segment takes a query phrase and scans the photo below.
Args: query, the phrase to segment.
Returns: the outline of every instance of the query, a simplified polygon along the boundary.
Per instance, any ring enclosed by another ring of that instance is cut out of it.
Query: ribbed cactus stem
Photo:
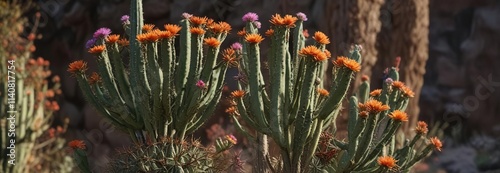
[[[273,136],[277,143],[282,147],[286,147],[285,144],[282,127],[281,120],[282,116],[289,116],[284,108],[285,104],[285,89],[286,91],[285,83],[289,81],[285,81],[286,77],[286,65],[289,60],[287,56],[286,52],[288,52],[287,42],[288,38],[287,37],[289,29],[282,27],[275,27],[275,32],[273,35],[273,43],[271,49],[273,50],[274,54],[269,61],[270,61],[270,76],[272,85],[271,86],[270,98],[271,102],[270,109],[270,125]]]
[[[263,102],[262,93],[264,89],[262,85],[264,83],[260,79],[261,72],[260,71],[261,66],[260,65],[260,61],[259,44],[248,44],[248,57],[247,55],[249,65],[248,68],[249,91],[250,103],[251,101],[250,109],[253,114],[256,118],[256,120],[260,125],[264,126],[268,126],[269,124],[265,118],[264,111],[264,107]]]

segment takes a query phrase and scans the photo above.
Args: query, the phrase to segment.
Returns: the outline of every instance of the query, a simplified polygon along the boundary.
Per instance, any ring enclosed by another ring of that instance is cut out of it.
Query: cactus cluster
[[[106,28],[101,28],[94,34],[94,38],[87,43],[88,51],[97,57],[98,71],[93,73],[88,78],[86,72],[86,63],[82,61],[76,61],[70,64],[68,71],[74,74],[83,93],[92,106],[109,119],[118,127],[130,133],[131,137],[137,142],[157,141],[161,137],[165,136],[183,139],[185,135],[193,132],[201,126],[213,112],[221,96],[226,70],[232,60],[226,59],[221,61],[217,60],[220,50],[220,46],[231,29],[230,25],[224,22],[215,22],[211,19],[184,14],[184,19],[180,22],[180,26],[171,24],[164,25],[164,29],[157,29],[154,25],[148,24],[143,25],[141,0],[131,2],[131,15],[122,17],[122,21],[127,35],[110,35],[110,30]],[[225,57],[230,58],[231,49],[226,49]],[[179,49],[175,48],[176,37],[180,40]],[[128,69],[123,62],[129,56]]]
[[[66,156],[63,151],[65,140],[60,136],[65,132],[67,124],[56,128],[51,127],[54,117],[54,112],[59,110],[59,106],[56,100],[56,96],[61,93],[59,77],[54,76],[49,83],[51,74],[48,61],[42,58],[32,59],[32,53],[36,49],[33,42],[36,38],[36,29],[40,15],[37,13],[33,30],[24,33],[24,27],[27,21],[22,15],[25,10],[29,9],[30,4],[20,4],[16,2],[1,1],[0,6],[0,35],[7,36],[0,38],[0,56],[2,60],[0,64],[0,74],[2,78],[0,84],[0,127],[0,172],[10,173],[35,172],[71,172],[72,166],[71,158]]]
[[[318,31],[311,37],[316,41],[311,45],[304,45],[308,36],[303,29],[303,22],[307,21],[306,15],[300,12],[295,16],[274,14],[270,20],[271,28],[265,32],[267,39],[257,33],[261,26],[256,13],[248,13],[242,18],[246,25],[239,33],[241,40],[222,52],[222,61],[217,61],[221,42],[225,39],[231,27],[225,22],[217,23],[210,19],[185,14],[180,26],[169,24],[164,26],[165,30],[157,29],[152,24],[143,24],[141,0],[132,0],[131,5],[131,15],[121,17],[127,36],[110,35],[110,29],[100,28],[87,44],[89,53],[97,55],[98,71],[87,77],[85,61],[72,62],[67,70],[75,76],[87,100],[118,127],[128,132],[139,146],[121,154],[113,161],[111,171],[141,172],[156,171],[171,172],[199,172],[222,171],[211,166],[218,160],[212,156],[229,149],[234,138],[218,139],[214,151],[208,152],[196,144],[187,143],[184,138],[202,125],[213,112],[220,99],[227,67],[235,67],[239,69],[237,90],[231,93],[231,106],[226,109],[234,121],[237,128],[251,139],[265,139],[270,136],[280,149],[281,158],[266,158],[273,172],[288,172],[293,173],[314,171],[331,172],[384,172],[395,170],[407,171],[418,161],[429,154],[433,148],[440,149],[442,144],[437,138],[430,138],[431,142],[423,147],[414,147],[427,132],[427,124],[419,123],[417,136],[400,147],[396,147],[396,133],[400,125],[409,119],[405,112],[409,99],[415,94],[398,79],[397,66],[390,69],[382,89],[371,92],[366,77],[356,96],[349,97],[348,141],[337,140],[326,131],[336,132],[335,120],[341,114],[346,96],[355,73],[361,71],[361,46],[354,45],[348,55],[333,58],[332,79],[325,79],[325,74],[331,54],[325,47],[331,42],[326,35]],[[265,39],[271,40],[266,65],[261,62],[260,43]],[[263,66],[269,66],[269,80],[264,78]],[[176,37],[180,37],[179,49],[174,46]],[[246,127],[256,130],[258,134],[250,134]],[[128,68],[124,63],[127,56],[129,60]],[[79,161],[86,156],[78,154]],[[265,146],[268,140],[261,140]],[[241,120],[248,126],[243,126]]]
[[[324,46],[330,43],[328,37],[320,32],[316,32],[313,37],[315,41],[314,45],[305,46],[305,38],[302,26],[306,18],[304,14],[300,13],[295,17],[287,14],[283,17],[277,14],[270,19],[271,28],[265,32],[271,42],[270,50],[267,56],[269,71],[269,81],[265,82],[261,68],[261,58],[259,45],[263,38],[257,33],[258,27],[253,20],[247,21],[246,27],[241,31],[243,46],[242,51],[238,55],[242,57],[239,68],[240,74],[237,91],[232,92],[233,107],[228,108],[226,112],[239,116],[247,125],[261,133],[270,136],[281,149],[281,155],[282,165],[271,169],[286,172],[307,172],[314,157],[321,156],[324,161],[338,157],[338,162],[327,172],[379,171],[384,172],[396,166],[378,167],[373,165],[378,158],[380,164],[398,159],[398,169],[407,170],[419,160],[428,155],[432,148],[431,145],[422,152],[415,153],[413,146],[420,137],[419,135],[399,149],[394,148],[395,134],[402,122],[407,121],[407,116],[404,111],[413,92],[400,81],[395,67],[391,69],[383,89],[372,92],[378,96],[369,97],[369,85],[366,79],[361,86],[358,96],[350,97],[348,133],[348,142],[336,141],[337,151],[320,151],[317,155],[317,147],[321,134],[326,128],[334,123],[342,108],[342,102],[347,94],[353,75],[360,70],[361,56],[361,47],[355,44],[347,57],[342,56],[332,59],[334,67],[332,73],[333,79],[329,80],[325,79],[325,64],[330,55]],[[236,123],[239,129],[246,131],[240,124]],[[235,122],[239,121],[238,117],[232,116]],[[433,143],[440,143],[437,139],[433,139]],[[384,158],[378,157],[383,155],[392,155]],[[334,124],[331,131],[336,131]]]
[[[201,145],[199,141],[193,140],[178,140],[167,138],[162,139],[157,142],[147,145],[139,145],[129,149],[121,150],[115,157],[109,165],[108,172],[193,172],[219,172],[228,171],[232,163],[230,158],[232,154],[226,151],[237,143],[231,136],[230,136],[217,139],[217,144],[211,148],[206,148]]]

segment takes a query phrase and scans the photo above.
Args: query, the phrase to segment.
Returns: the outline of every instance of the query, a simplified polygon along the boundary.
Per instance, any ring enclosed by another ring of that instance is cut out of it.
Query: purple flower
[[[85,45],[86,49],[89,49],[94,46],[97,40],[96,38],[91,38],[93,39],[89,39],[86,43]]]
[[[234,50],[238,50],[236,51],[241,50],[242,50],[242,45],[238,42],[233,43],[230,47]]]
[[[393,81],[393,79],[392,78],[388,78],[384,81],[390,85],[392,85]]]
[[[201,89],[205,89],[206,85],[204,81],[200,80],[196,83],[196,86]]]
[[[307,21],[308,20],[306,15],[304,13],[300,12],[296,14],[299,19],[303,21]]]
[[[255,22],[251,22],[256,26],[256,28],[260,29],[261,27],[261,22],[257,21],[253,21]]]
[[[94,34],[93,37],[96,38],[104,38],[108,36],[111,32],[112,31],[108,28],[103,27],[103,28],[98,29]]]
[[[130,23],[129,18],[129,16],[127,15],[123,15],[121,18],[121,20],[122,24],[126,24]]]
[[[253,22],[258,20],[258,16],[257,14],[252,12],[249,12],[243,16],[242,19],[244,22]]]
[[[194,15],[187,13],[182,13],[182,16],[186,19],[188,19],[192,17]]]

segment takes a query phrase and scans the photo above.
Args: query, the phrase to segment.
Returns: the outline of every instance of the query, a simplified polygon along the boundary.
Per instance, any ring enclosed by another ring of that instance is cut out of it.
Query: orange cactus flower
[[[228,64],[229,64],[230,67],[234,67],[238,66],[238,64],[237,60],[238,60],[235,55],[235,50],[231,48],[228,48],[224,50],[222,54],[223,58],[224,61]]]
[[[69,64],[69,67],[67,71],[73,74],[77,73],[78,72],[82,73],[86,71],[87,69],[87,63],[82,60],[77,60],[79,61],[75,61]]]
[[[209,37],[211,38],[206,38],[204,39],[204,43],[210,47],[215,48],[220,45],[220,41],[213,37]]]
[[[237,112],[237,108],[234,106],[232,106],[228,108],[224,111],[227,113],[231,115],[237,115],[238,113]]]
[[[224,22],[219,22],[217,23],[213,23],[207,27],[213,32],[216,33],[227,33],[232,29],[230,25],[228,23]]]
[[[237,35],[242,37],[246,35],[247,34],[245,28],[243,28],[243,29],[237,32]]]
[[[369,116],[369,112],[365,111],[361,111],[360,113],[359,111],[359,116],[362,118],[367,118]]]
[[[90,76],[88,81],[90,85],[92,85],[96,83],[101,81],[101,79],[102,79],[98,73],[94,72],[90,75]]]
[[[429,139],[431,140],[430,141],[433,146],[439,151],[443,150],[442,149],[443,144],[442,143],[437,137],[433,137]]]
[[[148,32],[154,29],[155,25],[153,24],[144,24],[142,28],[143,33],[144,32]]]
[[[136,36],[137,40],[141,43],[145,43],[148,39],[147,38],[147,33],[142,33],[144,34],[139,34]]]
[[[331,52],[330,51],[325,49],[324,52],[327,57],[327,58],[331,58]]]
[[[329,96],[329,91],[327,91],[327,90],[322,88],[318,88],[317,91],[321,96],[325,96],[325,97]]]
[[[415,131],[419,134],[427,134],[428,132],[428,126],[426,122],[422,121],[418,121],[417,126],[415,129]]]
[[[414,97],[415,93],[408,87],[407,88],[406,86],[402,88],[403,94],[405,97],[409,97],[410,98]]]
[[[392,84],[392,86],[398,89],[401,89],[406,86],[405,85],[403,82],[399,81],[394,81]]]
[[[172,34],[174,35],[178,35],[177,34],[181,29],[182,28],[178,25],[170,24],[166,24],[165,23],[164,28]]]
[[[190,27],[190,32],[193,34],[197,35],[201,35],[205,33],[206,31],[204,29],[197,27],[192,27],[191,29]]]
[[[361,80],[364,81],[368,81],[370,79],[369,76],[366,75],[362,75]]]
[[[327,59],[327,58],[326,54],[319,49],[315,46],[308,46],[300,50],[299,54],[301,54],[303,56],[309,56],[313,57],[314,60],[318,62],[322,61]]]
[[[161,31],[157,32],[158,37],[161,39],[168,39],[173,37],[174,36],[176,35],[171,33],[173,32],[171,32],[167,30],[168,31]]]
[[[86,146],[83,140],[72,140],[74,141],[70,141],[68,144],[69,147],[73,149],[79,149],[83,150],[87,147]]]
[[[108,36],[107,36],[105,41],[107,41],[105,42],[109,44],[113,44],[115,43],[119,40],[120,36],[121,35],[113,34]]]
[[[370,96],[375,97],[380,96],[382,91],[381,89],[377,89],[375,90],[374,90],[368,94],[370,94]]]
[[[208,20],[208,18],[206,17],[202,17],[194,16],[190,18],[189,19],[190,23],[196,26],[203,25],[201,24],[206,24]]]
[[[355,72],[359,72],[361,68],[361,65],[357,62],[356,61],[343,56],[341,56],[332,62],[337,66],[340,67],[345,67]]]
[[[106,48],[104,45],[97,45],[93,47],[88,50],[89,53],[94,54],[99,54],[103,52]]]
[[[231,93],[231,97],[234,98],[241,98],[246,94],[244,90],[237,90],[232,92]]]
[[[294,27],[295,26],[295,22],[299,19],[290,15],[286,15],[283,17],[282,18],[280,14],[276,14],[274,15],[273,15],[270,21],[273,25],[278,26]]]
[[[128,46],[129,45],[129,41],[127,39],[123,38],[119,40],[118,39],[118,43],[119,45],[125,47],[123,46]]]
[[[359,107],[362,111],[368,111],[369,113],[376,114],[383,111],[389,110],[391,108],[387,105],[383,105],[383,103],[379,101],[371,99],[369,100],[363,104],[361,104],[360,102]]]
[[[385,167],[391,169],[397,166],[396,164],[396,160],[393,157],[389,156],[380,156],[382,157],[378,157],[377,161],[380,166]]]
[[[267,37],[271,37],[274,33],[274,30],[272,29],[268,29],[265,33],[265,34]]]
[[[245,36],[245,40],[250,43],[254,44],[258,44],[259,43],[263,40],[265,39],[259,34],[248,34]]]
[[[399,122],[403,122],[404,120],[404,122],[408,121],[408,116],[405,112],[398,110],[396,110],[392,112],[389,115],[389,117],[395,121]]]
[[[330,42],[329,38],[322,32],[318,31],[316,32],[315,32],[313,37],[315,41],[321,44],[325,44],[324,45],[331,43]]]

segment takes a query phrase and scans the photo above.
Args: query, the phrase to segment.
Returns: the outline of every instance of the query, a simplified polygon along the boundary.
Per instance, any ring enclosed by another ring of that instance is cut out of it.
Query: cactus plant
[[[222,138],[217,139],[215,147],[207,148],[203,147],[198,140],[184,140],[184,141],[168,138],[164,138],[152,144],[146,146],[142,145],[138,145],[131,148],[119,151],[119,152],[111,162],[107,171],[110,172],[222,172],[228,170],[231,165],[233,165],[230,158],[232,154],[226,151],[236,144],[237,140],[231,134]]]
[[[360,88],[358,97],[350,97],[348,133],[348,142],[334,140],[334,147],[316,154],[320,136],[330,124],[334,123],[342,108],[342,102],[347,94],[353,75],[360,70],[361,54],[361,46],[355,44],[347,57],[341,56],[336,58],[332,61],[335,66],[331,83],[325,83],[324,74],[324,68],[330,53],[325,49],[325,45],[330,43],[328,37],[320,32],[316,32],[313,37],[315,41],[314,45],[305,46],[305,37],[303,33],[303,22],[308,19],[302,12],[295,17],[288,15],[283,16],[276,14],[270,20],[272,26],[266,33],[271,43],[270,50],[267,56],[269,67],[269,82],[264,81],[261,62],[259,43],[264,39],[258,33],[258,28],[254,21],[248,21],[244,29],[238,33],[242,36],[243,49],[237,53],[241,58],[239,69],[241,74],[238,81],[238,90],[232,93],[234,104],[226,112],[238,115],[253,129],[274,139],[281,150],[281,158],[282,166],[272,169],[287,172],[309,172],[312,160],[319,156],[325,162],[334,158],[339,160],[327,172],[385,171],[393,169],[396,163],[391,163],[396,157],[400,169],[406,170],[431,151],[432,147],[426,147],[420,155],[414,153],[412,144],[408,144],[397,151],[394,147],[396,132],[402,122],[407,121],[407,116],[404,111],[413,92],[401,82],[397,81],[398,75],[396,68],[392,68],[388,75],[393,79],[388,79],[378,97],[369,97],[369,87],[366,77]],[[247,132],[240,124],[237,116],[232,116],[241,132]],[[378,163],[387,167],[381,167],[373,166],[378,157]],[[437,139],[433,139],[434,144],[439,145]],[[333,125],[332,132],[337,131]],[[323,86],[331,86],[325,90]],[[417,135],[414,140],[421,139]]]
[[[59,77],[55,76],[51,79],[53,84],[49,85],[51,73],[48,69],[50,63],[42,58],[32,59],[32,54],[36,49],[33,42],[37,37],[36,30],[40,16],[39,12],[35,17],[35,22],[32,30],[25,32],[23,28],[27,21],[22,15],[26,10],[30,9],[31,4],[22,4],[16,1],[1,1],[0,6],[0,35],[5,36],[0,39],[0,56],[2,60],[0,64],[0,75],[2,79],[0,83],[0,109],[1,113],[0,120],[0,159],[0,172],[10,173],[39,172],[72,172],[72,160],[63,154],[62,149],[65,140],[60,136],[65,130],[67,124],[56,128],[51,128],[52,122],[56,117],[54,113],[60,109],[55,97],[60,91]]]
[[[110,35],[111,30],[103,27],[94,33],[94,37],[87,44],[89,52],[97,56],[98,72],[93,74],[88,78],[85,73],[86,63],[82,61],[76,61],[70,64],[68,71],[74,74],[80,87],[89,103],[118,127],[128,132],[136,142],[144,143],[148,141],[155,141],[166,136],[181,139],[198,129],[213,112],[220,98],[226,71],[232,60],[216,61],[220,51],[220,45],[224,40],[231,29],[230,25],[224,22],[216,22],[205,17],[198,17],[185,13],[180,25],[168,24],[164,26],[165,30],[156,29],[152,24],[143,25],[142,4],[141,0],[132,0],[131,5],[131,15],[121,17],[127,36]],[[178,36],[180,43],[179,49],[175,49],[175,41]],[[127,69],[123,59],[127,56],[130,60]],[[226,54],[230,53],[231,49],[227,49]],[[128,40],[122,38],[126,36]]]

